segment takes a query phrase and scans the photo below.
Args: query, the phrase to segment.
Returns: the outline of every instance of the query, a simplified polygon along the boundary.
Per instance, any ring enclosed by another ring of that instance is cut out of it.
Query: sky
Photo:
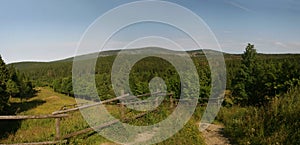
[[[24,61],[52,61],[75,56],[77,45],[85,31],[95,20],[106,12],[118,6],[135,1],[133,0],[21,0],[0,0],[0,54],[6,63],[10,63]],[[243,53],[248,42],[254,44],[259,53],[300,53],[300,0],[253,0],[249,1],[243,0],[168,0],[189,9],[203,19],[217,38],[223,51],[230,53]],[[165,25],[149,24],[139,25],[121,31],[119,36],[114,37],[108,48],[115,49],[129,42],[130,38],[136,38],[138,33],[147,34],[163,34],[167,36],[174,36],[177,31],[172,28],[167,28]],[[179,33],[175,39],[181,40]],[[116,23],[122,18],[115,18]],[[198,26],[190,26],[196,28]],[[181,14],[178,14],[179,19]]]

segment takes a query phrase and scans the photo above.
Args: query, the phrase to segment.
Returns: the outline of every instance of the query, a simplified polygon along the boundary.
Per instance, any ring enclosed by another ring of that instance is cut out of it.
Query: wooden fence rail
[[[147,103],[151,102],[156,104],[158,107],[158,97],[154,100],[148,101],[142,101],[123,103],[117,103],[120,105],[121,117],[119,121],[119,119],[113,120],[92,128],[91,127],[62,136],[61,137],[60,127],[61,123],[60,125],[61,118],[68,117],[69,115],[64,113],[69,113],[74,111],[78,111],[81,109],[88,108],[112,102],[123,99],[124,98],[129,99],[137,97],[137,98],[144,97],[152,95],[162,95],[164,94],[169,97],[170,104],[170,108],[173,108],[175,104],[179,101],[186,101],[183,99],[175,99],[172,93],[167,94],[163,92],[158,91],[154,93],[150,93],[134,96],[132,96],[128,94],[124,94],[124,91],[122,91],[122,95],[117,97],[92,104],[85,105],[79,106],[75,104],[62,107],[62,109],[64,109],[68,106],[72,106],[76,107],[74,108],[63,110],[56,111],[49,115],[35,115],[37,116],[31,115],[4,116],[0,116],[0,120],[15,120],[36,119],[41,119],[54,118],[55,120],[55,128],[56,132],[54,141],[37,142],[33,143],[18,143],[18,145],[35,145],[58,144],[67,143],[66,139],[95,130],[100,130],[115,124],[119,122],[121,120],[123,122],[128,122],[135,119],[139,118],[151,112],[157,111],[158,110],[154,110],[138,114],[130,118],[125,118],[125,111],[124,113],[125,108],[124,105],[133,104],[135,103],[140,104]],[[220,98],[214,98],[211,100],[217,100],[218,104],[220,102]],[[202,100],[208,100],[211,98],[199,98]]]
[[[122,95],[118,97],[110,99],[95,103],[91,104],[78,107],[64,110],[56,111],[52,113],[53,115],[66,113],[71,112],[78,111],[78,110],[92,107],[105,104],[115,101],[122,99],[127,97],[127,99],[131,97],[134,98],[136,97],[134,96],[130,96],[129,94],[125,94],[123,95]],[[147,93],[147,94],[138,95],[136,96],[137,98],[142,97],[148,96],[151,95],[151,93]],[[153,93],[152,94],[153,95],[157,95],[162,94],[162,92],[158,92],[160,91]]]
[[[92,127],[88,128],[78,131],[68,134],[64,136],[63,135],[63,139],[66,139],[76,136],[90,132],[96,130],[101,130],[117,123],[121,120],[118,119],[117,119],[110,121],[98,126],[91,128]],[[123,121],[123,122],[127,122],[131,120],[139,118],[149,113],[150,111],[149,112],[141,113],[133,117],[129,118],[125,118]]]
[[[62,140],[64,141],[49,141],[41,142],[27,143],[23,143],[9,144],[0,144],[1,145],[46,145],[61,144],[66,144],[67,142],[67,140]]]
[[[27,115],[29,116],[24,115],[10,116],[0,116],[0,120],[18,120],[33,119],[40,119],[55,118],[59,118],[68,117],[68,114],[60,114],[54,115],[50,114],[52,115],[35,115],[37,116],[29,115],[31,116]]]
[[[70,105],[75,107],[77,108],[74,108],[63,110],[56,111],[49,115],[35,115],[37,116],[31,115],[27,115],[7,116],[0,116],[0,120],[15,120],[36,119],[43,119],[54,118],[55,120],[55,128],[56,132],[54,141],[37,142],[31,143],[17,143],[17,145],[39,145],[54,144],[58,144],[67,143],[67,140],[64,140],[81,134],[83,134],[92,131],[95,129],[103,129],[112,125],[115,124],[120,121],[119,119],[113,120],[96,127],[92,128],[88,128],[78,131],[62,136],[61,137],[60,127],[61,123],[60,125],[61,118],[68,117],[69,115],[64,113],[69,113],[75,111],[77,111],[81,109],[93,107],[99,105],[105,104],[125,98],[128,99],[138,97],[138,98],[153,95],[161,95],[164,93],[158,91],[152,94],[150,93],[135,96],[131,96],[128,94],[124,94],[118,97],[106,100],[92,104],[80,106],[78,107],[75,105]],[[130,118],[124,118],[125,114],[124,109],[125,109],[124,104],[121,104],[121,119],[123,122],[127,122],[131,120],[139,118],[149,113],[149,112],[158,111],[156,110],[150,111],[142,113],[141,113]],[[167,94],[165,95],[170,96],[170,101],[172,107],[173,105],[173,94]],[[137,103],[141,103],[144,101],[139,101],[141,102],[134,102]]]
[[[122,95],[118,97],[110,99],[97,103],[86,105],[70,109],[53,112],[52,114],[57,114],[70,112],[77,111],[81,109],[92,107],[108,103],[127,97],[126,99],[131,98],[129,97],[136,98],[134,97],[140,98],[138,97],[143,97],[151,95],[159,95],[163,93],[159,91],[158,91],[154,93],[149,93],[135,96],[131,96],[128,94],[124,94],[122,90]],[[82,130],[71,133],[64,136],[60,139],[66,139],[83,134],[87,133],[94,130],[99,130],[106,128],[119,122],[121,120],[117,119],[105,123],[99,126],[87,128]],[[141,113],[130,118],[124,118],[125,114],[124,109],[125,109],[124,104],[120,104],[121,112],[121,119],[123,122],[127,122],[131,120],[139,118],[151,112],[155,111],[155,110],[142,113]],[[169,95],[173,95],[171,94],[166,94]]]
[[[114,98],[110,99],[96,103],[82,106],[78,107],[65,110],[56,111],[52,113],[53,115],[66,113],[71,112],[77,111],[81,109],[88,108],[100,105],[111,102],[127,97],[129,97],[129,94],[127,94]]]
[[[60,122],[61,118],[67,117],[70,115],[66,114],[59,114],[55,115],[49,114],[51,115],[26,115],[8,116],[0,116],[0,120],[18,120],[35,119],[51,119],[55,118],[55,126],[56,132],[54,141],[37,142],[29,143],[25,143],[9,144],[12,145],[40,145],[57,144],[62,144],[67,142],[67,140],[61,140],[60,129]],[[5,144],[0,144],[0,145],[4,145]]]

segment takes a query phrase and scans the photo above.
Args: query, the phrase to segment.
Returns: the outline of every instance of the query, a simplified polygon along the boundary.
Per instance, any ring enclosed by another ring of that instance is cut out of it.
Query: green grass
[[[16,131],[7,135],[5,135],[6,137],[0,140],[1,143],[14,143],[31,142],[50,141],[54,139],[55,135],[55,119],[30,119],[32,120],[16,121],[10,121],[11,125],[18,124],[18,127]],[[55,111],[59,110],[62,106],[70,104],[74,104],[76,103],[74,98],[68,96],[53,92],[50,88],[38,88],[39,91],[36,97],[30,99],[21,103],[19,99],[11,99],[12,107],[19,107],[21,112],[17,115],[33,115],[50,114]],[[63,135],[89,127],[84,120],[79,112],[74,112],[76,113],[71,113],[69,117],[62,119],[61,124],[61,131]],[[81,138],[75,139],[70,140],[71,143],[82,144],[90,143],[91,144],[97,143],[98,144],[103,143],[108,141],[99,135],[95,135],[91,137],[86,138],[82,134]],[[10,126],[7,127],[10,128]]]
[[[8,124],[3,131],[6,133],[0,136],[0,143],[18,143],[29,142],[52,141],[55,136],[55,119],[44,119],[34,120],[30,119],[32,120],[14,121],[4,122]],[[18,115],[33,115],[50,114],[55,111],[60,110],[62,106],[76,103],[74,98],[68,96],[53,92],[50,88],[38,88],[39,91],[36,96],[26,101],[20,102],[20,100],[15,98],[11,99],[11,107],[18,110]],[[165,141],[158,144],[204,144],[203,140],[200,133],[198,129],[197,123],[200,119],[201,112],[202,112],[201,108],[198,108],[195,114],[185,126],[185,127],[173,136]],[[64,135],[87,128],[89,127],[79,112],[70,113],[69,117],[62,119],[61,124],[61,131],[62,135]],[[137,125],[141,125],[154,124],[166,118],[172,111],[166,107],[168,105],[161,105],[161,108],[159,112],[152,112],[145,116],[138,119],[133,120],[128,124]],[[96,133],[92,132],[69,139],[68,142],[70,144],[97,144],[108,143],[109,141],[103,137]],[[115,104],[106,106],[107,110],[117,118],[120,118],[119,108],[117,108]],[[139,113],[135,111],[127,112],[127,117]]]
[[[239,144],[267,144],[265,145],[274,144],[300,144],[300,87],[291,91],[285,95],[274,99],[269,105],[260,108],[254,107],[247,107],[243,108],[235,106],[230,108],[222,108],[219,114],[218,119],[225,124],[225,132],[231,139],[234,143]]]

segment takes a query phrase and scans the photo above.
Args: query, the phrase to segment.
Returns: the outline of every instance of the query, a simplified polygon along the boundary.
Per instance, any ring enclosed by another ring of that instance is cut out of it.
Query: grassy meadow
[[[31,142],[50,141],[54,139],[55,135],[55,119],[29,119],[31,120],[15,121],[9,121],[9,125],[17,125],[18,129],[5,135],[5,138],[2,138],[0,142],[3,143],[10,143]],[[15,105],[20,107],[18,115],[33,115],[50,114],[55,111],[59,110],[62,106],[70,104],[76,104],[75,99],[58,93],[53,92],[50,88],[37,88],[38,92],[36,96],[28,100],[22,102],[18,99],[11,99],[11,103],[12,107]],[[78,111],[74,113],[71,113],[69,117],[62,119],[61,124],[61,130],[62,134],[70,133],[88,127],[88,126],[85,122]],[[99,136],[88,138],[85,140],[91,142],[91,139],[95,143],[102,143],[107,141]],[[79,139],[76,143],[80,143]]]
[[[0,143],[22,143],[33,142],[50,141],[54,140],[55,136],[55,119],[29,119],[31,120],[15,121],[10,121],[0,122],[6,124],[7,128],[3,130],[4,134],[1,136]],[[19,115],[33,115],[50,114],[55,111],[60,110],[62,106],[76,103],[74,98],[61,94],[55,92],[50,88],[44,87],[37,88],[38,92],[36,96],[30,99],[21,101],[20,99],[14,98],[10,99],[11,107],[16,107],[17,113]],[[182,130],[181,130],[172,137],[165,141],[158,144],[204,144],[203,139],[200,134],[198,129],[197,122],[199,119],[202,110],[198,108],[195,114],[185,126]],[[77,111],[69,114],[70,116],[62,119],[61,124],[61,134],[64,135],[87,128],[89,127],[79,112]],[[72,138],[68,139],[68,144],[113,144],[93,131],[88,133]],[[150,113],[144,117],[128,122],[131,124],[142,125],[146,122],[149,124],[153,124],[165,118],[172,111],[167,109],[161,109],[161,112],[157,113],[156,112]],[[115,105],[108,105],[107,108],[110,113],[117,117],[121,117],[120,116],[118,109]]]
[[[242,55],[224,54],[227,74],[226,89],[224,102],[216,121],[225,126],[224,132],[233,144],[300,144],[299,97],[300,75],[299,54],[258,54],[253,44],[248,44]],[[0,110],[2,109],[3,114],[32,115],[50,114],[66,105],[75,104],[74,94],[72,75],[72,57],[70,59],[45,63],[23,62],[6,66],[2,62],[2,72],[7,72],[5,86],[1,91],[4,101],[0,100]],[[182,80],[175,67],[167,61],[156,57],[148,57],[135,64],[132,68],[128,84],[135,95],[150,93],[149,82],[155,77],[161,77],[165,82],[168,93],[173,93],[173,99],[180,99],[181,90]],[[55,136],[55,119],[45,119],[43,120],[1,121],[0,143],[36,142],[53,140]],[[90,93],[94,88],[91,82],[86,82],[90,77],[80,77],[75,80],[80,93],[75,95],[86,101],[93,101],[110,99],[116,97],[112,86],[111,77],[112,66],[117,54],[113,52],[114,54],[99,56],[95,68],[95,77],[96,87],[99,97]],[[167,140],[158,144],[205,144],[197,125],[201,119],[204,108],[199,105],[188,123],[176,134]],[[207,104],[206,98],[210,97],[211,86],[218,81],[212,82],[210,68],[202,50],[189,52],[197,70],[200,80],[199,104]],[[165,119],[174,111],[169,108],[169,101],[161,104],[157,110],[137,119],[129,120],[128,124],[141,126],[152,125]],[[90,127],[78,112],[70,113],[68,117],[61,120],[61,132],[62,136]],[[111,142],[93,131],[85,134],[68,139],[68,144],[106,144]],[[121,115],[119,107],[115,104],[104,105],[110,113],[118,119]],[[126,109],[126,117],[132,117],[142,112]],[[26,97],[34,94],[33,86],[36,86],[38,91],[34,97]],[[90,73],[88,69],[82,69],[82,74]],[[137,49],[130,52],[136,55],[141,49]],[[194,78],[191,72],[184,75]],[[168,57],[172,57],[167,51],[164,55]],[[81,63],[89,63],[84,58]],[[185,65],[181,60],[178,64]],[[105,116],[98,116],[106,119]],[[5,106],[1,108],[1,103]]]

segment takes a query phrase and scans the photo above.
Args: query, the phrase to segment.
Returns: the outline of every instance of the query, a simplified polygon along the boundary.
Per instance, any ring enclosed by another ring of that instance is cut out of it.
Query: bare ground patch
[[[203,124],[201,125],[205,125],[209,126],[202,132],[202,134],[205,140],[205,143],[208,145],[230,145],[229,139],[225,137],[224,136],[222,132],[223,132],[224,127],[222,125],[208,124]]]

